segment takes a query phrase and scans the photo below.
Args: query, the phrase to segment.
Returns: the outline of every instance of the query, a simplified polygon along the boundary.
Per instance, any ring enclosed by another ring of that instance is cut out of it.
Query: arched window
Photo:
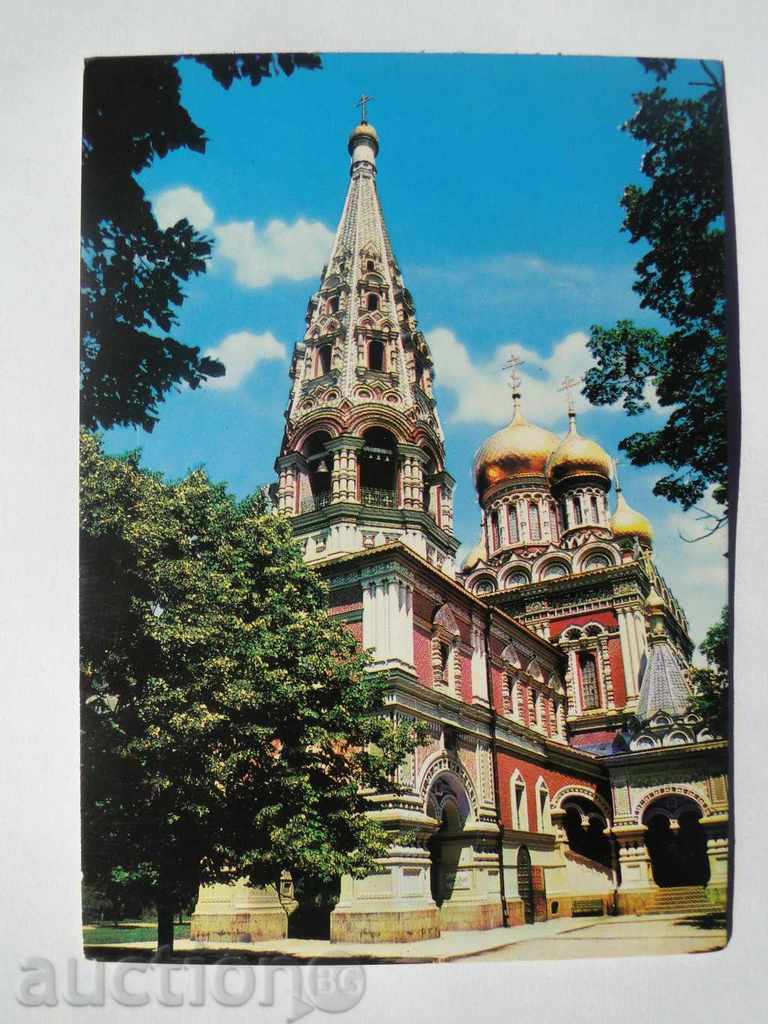
[[[373,272],[375,269],[375,262],[371,259],[366,260],[366,268],[367,272]]]
[[[318,375],[325,375],[331,371],[332,353],[332,348],[330,344],[323,344],[318,351]]]
[[[525,585],[530,582],[529,578],[525,572],[519,571],[521,572],[515,572],[506,577],[505,584],[506,587],[511,587]]]
[[[518,769],[516,770],[511,780],[510,787],[512,828],[516,830],[525,831],[529,831],[526,784]]]
[[[461,676],[458,647],[460,635],[454,615],[449,606],[443,605],[436,613],[433,621],[432,646],[433,685],[437,688],[445,688],[455,693],[461,691]]]
[[[578,495],[573,498],[574,515],[575,517],[575,523],[580,526],[583,522],[583,514],[582,510],[581,499]]]
[[[368,311],[375,311],[379,309],[379,296],[374,293],[368,293],[366,301],[366,307]]]
[[[499,513],[497,508],[492,509],[490,518],[491,524],[492,548],[495,551],[500,545]]]
[[[599,522],[598,501],[596,496],[592,495],[590,500],[591,504],[592,516],[592,522],[597,525]]]
[[[545,567],[541,575],[541,579],[552,579],[562,577],[568,574],[568,569],[562,562],[552,562]]]
[[[540,515],[538,505],[532,502],[529,505],[529,513],[530,537],[531,541],[537,541],[541,539],[541,532]]]
[[[474,588],[476,594],[480,596],[494,592],[495,588],[493,581],[487,578],[484,578],[477,582]]]
[[[553,829],[552,825],[550,796],[548,788],[542,777],[537,781],[536,790],[537,826],[539,832],[544,833],[551,833]]]
[[[514,504],[508,503],[507,506],[508,532],[510,544],[516,543],[519,539],[519,534],[517,514],[516,508]]]
[[[328,300],[327,309],[328,313],[334,313],[338,312],[339,308],[339,296],[333,296]]]
[[[333,465],[333,453],[328,451],[326,447],[327,443],[330,439],[330,435],[325,432],[318,432],[310,437],[303,450],[307,468],[307,480],[310,494],[303,494],[300,511],[305,512],[321,508],[329,503],[331,495],[331,485]]]
[[[397,446],[394,436],[384,428],[374,427],[365,432],[363,438],[364,443],[359,455],[361,496],[361,501],[365,505],[381,508],[396,508],[396,474]]]
[[[551,529],[553,540],[557,540],[561,532],[559,517],[559,509],[556,503],[553,500],[549,505],[549,509]]]
[[[599,707],[599,699],[596,668],[594,656],[588,652],[582,652],[579,657],[582,691],[582,702],[583,710],[591,710]]]
[[[610,565],[611,561],[607,555],[597,552],[599,553],[592,554],[586,561],[584,565],[584,570],[586,571],[606,567]]]
[[[384,344],[379,341],[373,340],[369,343],[368,350],[368,366],[370,370],[384,371]]]

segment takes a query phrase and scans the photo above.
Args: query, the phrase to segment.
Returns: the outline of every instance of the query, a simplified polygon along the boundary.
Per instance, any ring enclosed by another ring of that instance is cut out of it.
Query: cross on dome
[[[367,123],[367,103],[373,100],[374,97],[365,94],[361,94],[359,101],[354,105],[361,108],[361,123]]]
[[[524,364],[525,360],[513,353],[503,365],[503,370],[510,370],[508,381],[508,385],[512,391],[515,412],[519,409],[520,394],[520,390],[522,383],[522,378],[518,371],[519,367]]]
[[[563,380],[558,390],[567,392],[568,410],[569,419],[573,420],[575,416],[575,408],[573,396],[573,389],[579,384],[583,382],[583,377],[576,378],[567,376]]]

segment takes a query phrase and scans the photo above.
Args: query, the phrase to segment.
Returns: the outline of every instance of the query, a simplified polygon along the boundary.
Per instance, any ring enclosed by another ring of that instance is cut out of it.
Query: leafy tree
[[[100,59],[86,61],[83,106],[81,259],[81,423],[90,429],[136,424],[151,432],[157,417],[158,406],[170,389],[183,382],[194,389],[209,377],[222,376],[225,367],[169,334],[177,323],[176,311],[184,299],[183,284],[204,271],[213,243],[184,219],[164,230],[159,227],[136,175],[167,153],[184,148],[204,153],[208,139],[181,103],[178,56]],[[319,68],[320,58],[311,54],[233,54],[196,57],[226,89],[237,79],[248,79],[254,86],[279,70],[290,76],[296,68]]]
[[[343,873],[364,874],[387,848],[383,828],[366,815],[366,791],[393,789],[392,773],[420,734],[393,723],[382,715],[385,677],[366,671],[367,659],[346,629],[325,612],[326,586],[303,561],[287,520],[270,512],[260,494],[239,503],[198,469],[174,484],[139,468],[138,453],[108,458],[97,438],[85,431],[81,437],[82,628],[81,645],[83,755],[84,881],[102,891],[123,882],[145,903],[157,906],[159,947],[172,945],[172,913],[193,900],[200,884],[245,879],[253,885],[275,882],[284,868],[326,882]]]
[[[702,62],[704,92],[696,98],[679,99],[669,95],[664,85],[635,95],[636,113],[622,128],[647,146],[641,166],[651,183],[646,188],[629,184],[620,203],[624,210],[623,228],[634,245],[642,241],[648,247],[637,263],[634,289],[641,297],[640,307],[653,310],[667,320],[673,329],[666,334],[624,320],[609,328],[593,326],[589,346],[596,363],[586,374],[584,393],[593,404],[611,404],[620,400],[630,417],[647,410],[646,385],[654,384],[660,405],[671,412],[661,429],[634,433],[619,443],[635,466],[665,463],[673,469],[654,486],[654,492],[688,509],[699,503],[710,485],[714,499],[721,507],[727,504],[727,369],[725,200],[727,157],[724,86],[721,76]],[[676,66],[674,60],[643,60],[644,66],[662,83]],[[714,517],[714,529],[724,521],[726,513]]]
[[[707,669],[694,669],[692,675],[694,690],[692,709],[700,715],[713,734],[717,736],[726,736],[728,732],[730,692],[729,673],[729,623],[728,606],[722,609],[720,618],[707,632],[705,639],[700,645],[700,649],[707,659],[708,665]]]

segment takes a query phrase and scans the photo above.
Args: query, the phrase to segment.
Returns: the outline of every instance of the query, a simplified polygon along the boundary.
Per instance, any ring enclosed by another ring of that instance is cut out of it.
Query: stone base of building
[[[583,894],[551,894],[547,896],[546,902],[547,906],[546,919],[556,919],[572,917],[594,917],[610,915],[616,913],[614,893]]]
[[[440,920],[440,926],[443,931],[460,930],[485,930],[502,927],[503,923],[502,909],[499,900],[492,902],[468,902],[450,901],[442,905],[439,912]]]
[[[294,901],[282,902],[274,886],[254,888],[239,882],[232,885],[205,886],[201,888],[196,908],[191,918],[190,937],[195,942],[253,942],[265,940],[286,938],[288,933],[288,910],[295,906]]]
[[[352,910],[336,909],[331,913],[330,924],[330,941],[336,943],[357,943],[412,942],[440,937],[441,927],[440,912],[435,905],[418,909],[390,910]]]
[[[505,901],[508,927],[515,927],[525,924],[525,908],[522,900],[518,899],[506,899]]]

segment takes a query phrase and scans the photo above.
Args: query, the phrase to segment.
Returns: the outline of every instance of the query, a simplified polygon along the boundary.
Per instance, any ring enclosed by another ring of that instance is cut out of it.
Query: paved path
[[[517,960],[555,960],[603,957],[664,955],[707,952],[722,948],[727,940],[725,925],[720,915],[606,918],[582,923],[576,927],[546,935],[533,934],[540,926],[529,926],[531,934],[510,945],[478,954],[456,958],[462,960],[502,961]]]
[[[724,915],[662,916],[603,918],[589,920],[568,918],[508,929],[445,933],[438,939],[406,944],[332,944],[326,940],[287,939],[256,943],[201,944],[188,940],[177,940],[173,958],[180,961],[191,955],[202,956],[208,962],[214,962],[225,955],[250,963],[291,962],[417,963],[468,960],[518,960],[563,959],[614,956],[641,956],[703,952],[722,948],[726,941]],[[115,960],[130,955],[149,959],[153,955],[154,943],[138,942],[120,946],[88,945],[86,955],[100,959]]]

